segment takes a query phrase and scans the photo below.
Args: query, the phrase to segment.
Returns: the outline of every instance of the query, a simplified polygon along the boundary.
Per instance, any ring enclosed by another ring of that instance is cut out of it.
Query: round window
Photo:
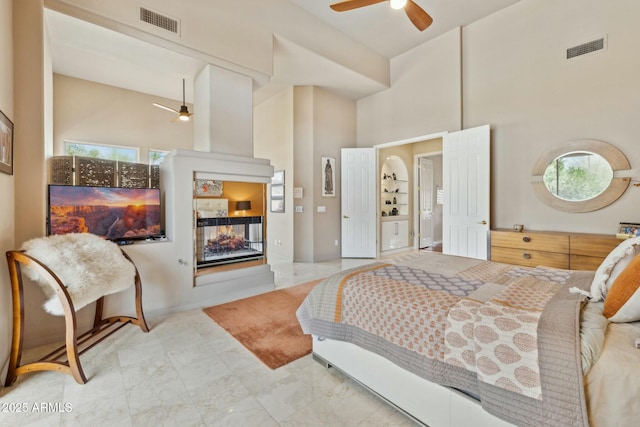
[[[543,176],[544,185],[551,194],[560,199],[568,201],[585,201],[593,199],[603,193],[609,186],[613,178],[613,170],[608,161],[598,154],[585,151],[577,151],[564,154],[554,159],[547,167]]]
[[[532,173],[532,185],[537,196],[547,204],[557,209],[569,212],[588,212],[600,209],[611,204],[623,194],[629,185],[629,180],[622,177],[614,177],[614,171],[622,171],[630,169],[629,161],[619,149],[612,145],[602,141],[590,139],[582,139],[570,141],[542,155],[534,166]]]

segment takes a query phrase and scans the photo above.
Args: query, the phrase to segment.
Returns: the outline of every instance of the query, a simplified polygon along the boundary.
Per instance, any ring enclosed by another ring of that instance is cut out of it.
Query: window
[[[577,151],[565,154],[554,159],[547,168],[543,176],[543,181],[549,192],[561,199],[571,201],[577,201],[590,200],[600,195],[608,188],[613,178],[613,171],[609,163],[602,157],[594,153]]]
[[[614,171],[623,171],[630,170],[630,163],[624,154],[614,146],[602,141],[590,139],[580,139],[567,142],[543,154],[536,163],[532,172],[532,186],[537,196],[551,207],[568,212],[590,212],[606,207],[618,199],[625,191],[629,185],[629,178],[619,177],[614,177]]]
[[[170,152],[166,151],[149,149],[148,152],[149,164],[152,165],[159,165],[163,161],[165,156]]]
[[[76,142],[65,141],[65,147],[66,155],[72,155],[84,157],[98,158],[102,159],[113,160],[136,163],[139,159],[139,151],[137,148],[90,143]]]

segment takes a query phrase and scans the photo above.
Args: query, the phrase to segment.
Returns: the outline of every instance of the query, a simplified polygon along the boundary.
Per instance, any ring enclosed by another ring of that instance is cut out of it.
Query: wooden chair
[[[134,263],[135,273],[135,297],[136,317],[122,316],[103,318],[104,295],[97,299],[93,327],[78,337],[76,318],[76,312],[70,295],[65,286],[56,274],[48,267],[37,259],[27,254],[23,251],[8,251],[6,254],[8,262],[12,292],[13,318],[13,329],[12,342],[9,365],[5,386],[10,386],[15,382],[18,376],[28,372],[41,371],[59,371],[71,375],[77,383],[82,384],[86,383],[87,379],[82,368],[79,356],[121,328],[130,323],[139,326],[144,333],[149,331],[143,314],[141,280],[137,269]],[[64,310],[65,326],[65,344],[46,355],[37,361],[25,364],[21,364],[23,345],[24,321],[24,306],[23,281],[21,265],[27,266],[42,275],[60,299]],[[123,250],[122,252],[126,259],[133,264],[132,260]]]

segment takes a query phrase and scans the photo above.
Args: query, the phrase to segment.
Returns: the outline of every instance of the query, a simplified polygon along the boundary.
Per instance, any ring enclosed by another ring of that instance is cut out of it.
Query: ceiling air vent
[[[140,7],[140,20],[151,25],[158,27],[176,34],[178,34],[179,21],[175,19],[169,17],[142,7]]]
[[[573,58],[590,53],[605,49],[606,47],[606,37],[603,37],[574,47],[572,47],[567,49],[567,54],[566,58],[569,59]]]

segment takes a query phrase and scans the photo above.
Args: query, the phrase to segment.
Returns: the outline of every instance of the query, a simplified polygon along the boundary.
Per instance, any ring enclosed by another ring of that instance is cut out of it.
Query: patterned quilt
[[[431,381],[463,390],[479,398],[486,410],[510,422],[521,425],[588,425],[580,364],[579,319],[582,297],[568,292],[569,287],[589,288],[591,273],[542,268],[528,268],[433,253],[420,252],[392,258],[386,263],[376,263],[343,272],[326,279],[311,292],[298,311],[298,318],[305,333],[352,342],[386,357],[395,363]]]

